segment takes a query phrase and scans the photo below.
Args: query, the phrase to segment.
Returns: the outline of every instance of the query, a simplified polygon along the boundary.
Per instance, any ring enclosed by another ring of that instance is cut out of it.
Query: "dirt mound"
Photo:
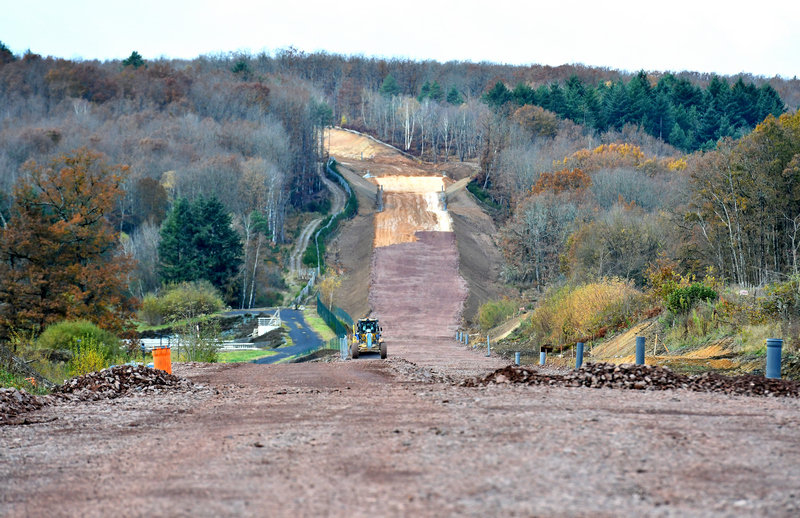
[[[27,412],[39,409],[48,403],[48,398],[35,396],[28,393],[24,390],[20,390],[13,388],[0,388],[0,425],[11,424],[19,424],[18,416]]]
[[[112,367],[66,380],[64,384],[53,391],[54,395],[68,399],[89,400],[112,399],[134,392],[151,393],[157,393],[166,390],[187,389],[192,388],[193,383],[186,379],[169,374],[163,371],[144,366],[136,366],[125,365]]]
[[[479,386],[491,384],[520,383],[531,385],[538,385],[647,390],[667,390],[681,388],[699,392],[714,392],[734,395],[780,397],[800,397],[800,382],[770,379],[758,376],[749,375],[730,377],[712,373],[706,373],[695,376],[687,376],[675,373],[669,369],[655,366],[626,364],[618,365],[610,363],[591,363],[565,374],[540,374],[535,367],[509,366],[495,371],[483,377],[462,382],[462,386]]]

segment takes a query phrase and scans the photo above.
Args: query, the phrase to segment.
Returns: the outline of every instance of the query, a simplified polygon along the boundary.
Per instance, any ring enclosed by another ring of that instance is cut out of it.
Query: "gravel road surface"
[[[800,511],[800,403],[797,399],[736,397],[680,391],[649,392],[505,385],[470,388],[420,381],[437,377],[400,359],[286,365],[175,365],[176,373],[217,390],[124,397],[111,401],[70,403],[32,412],[39,424],[0,427],[0,516],[294,516],[797,516]]]

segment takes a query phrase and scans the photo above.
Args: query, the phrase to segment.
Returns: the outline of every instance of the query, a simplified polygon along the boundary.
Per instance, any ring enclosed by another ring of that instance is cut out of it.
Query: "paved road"
[[[289,335],[293,343],[291,347],[286,347],[273,350],[279,353],[274,355],[254,361],[254,363],[265,364],[276,363],[289,357],[305,353],[322,345],[322,340],[306,322],[301,311],[289,309],[281,309],[281,319],[290,328]]]

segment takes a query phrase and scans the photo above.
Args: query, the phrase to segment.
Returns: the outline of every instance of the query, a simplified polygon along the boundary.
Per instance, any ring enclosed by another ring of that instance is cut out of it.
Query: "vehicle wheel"
[[[381,359],[386,359],[387,357],[387,346],[385,343],[381,343],[380,346],[380,353]]]
[[[358,359],[359,355],[358,343],[354,343],[351,347],[351,358],[354,359]]]

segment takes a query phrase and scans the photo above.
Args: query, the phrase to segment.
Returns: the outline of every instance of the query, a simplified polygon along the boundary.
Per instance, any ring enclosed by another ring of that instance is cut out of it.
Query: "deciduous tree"
[[[137,301],[126,292],[127,275],[134,268],[134,262],[128,255],[120,253],[119,237],[107,219],[121,193],[120,185],[127,173],[127,167],[107,165],[100,154],[82,148],[54,159],[46,166],[33,162],[27,162],[24,175],[16,186],[10,220],[0,235],[0,333],[15,329],[35,330],[57,321],[68,319],[87,319],[105,329],[118,333],[128,329]]]

